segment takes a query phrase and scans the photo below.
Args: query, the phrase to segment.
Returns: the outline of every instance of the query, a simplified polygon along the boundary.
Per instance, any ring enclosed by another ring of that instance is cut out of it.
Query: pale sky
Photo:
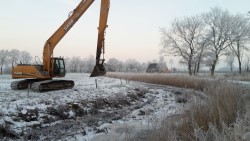
[[[107,59],[114,57],[120,60],[124,61],[130,58],[143,62],[159,58],[160,42],[160,38],[159,27],[169,27],[173,18],[181,18],[185,16],[190,16],[209,11],[211,7],[220,7],[224,9],[228,9],[231,13],[247,13],[249,10],[250,0],[110,0],[111,4],[108,21],[108,28],[106,32],[106,49],[105,58]],[[0,0],[0,49],[18,49],[22,51],[25,50],[29,52],[34,56],[38,56],[42,58],[43,47],[45,42],[68,17],[68,13],[74,9],[81,0]],[[54,52],[54,56],[62,56],[66,57],[79,56],[82,58],[87,58],[90,54],[95,55],[96,51],[97,35],[97,30],[99,17],[100,5],[101,0],[95,0],[95,1],[88,10],[60,42],[57,46]]]

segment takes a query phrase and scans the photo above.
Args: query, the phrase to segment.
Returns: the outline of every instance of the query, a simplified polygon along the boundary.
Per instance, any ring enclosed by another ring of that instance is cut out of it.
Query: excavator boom
[[[78,20],[85,12],[90,6],[94,1],[95,0],[82,0],[79,4],[73,11],[69,13],[69,17],[68,18],[57,30],[46,42],[44,47],[43,54],[43,66],[45,71],[48,71],[48,75],[51,75],[52,72],[49,70],[52,70],[51,59],[53,56],[53,51],[56,46],[58,43],[66,34],[73,26]]]
[[[96,54],[96,64],[92,72],[90,77],[92,77],[104,75],[106,74],[106,70],[104,66],[104,61],[105,61],[104,57],[105,49],[105,33],[107,26],[108,28],[107,23],[109,10],[110,4],[110,0],[102,0],[101,5],[100,15],[98,31],[97,51]],[[103,59],[101,59],[101,54],[103,54]]]

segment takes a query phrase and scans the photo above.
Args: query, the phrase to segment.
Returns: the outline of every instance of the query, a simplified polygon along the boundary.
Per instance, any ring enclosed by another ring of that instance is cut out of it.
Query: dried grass
[[[240,74],[236,73],[232,73],[230,74],[226,74],[223,76],[227,79],[231,80],[246,81],[250,81],[250,74],[248,73],[244,73]]]
[[[162,85],[166,85],[184,88],[192,88],[192,89],[204,91],[204,88],[209,84],[213,82],[212,80],[200,79],[201,78],[192,77],[184,75],[177,75],[161,74],[157,74],[139,73],[116,73],[112,72],[111,74],[110,72],[106,74],[107,77],[111,77],[115,78],[124,79],[128,81],[138,81],[148,83],[158,84]]]
[[[206,141],[221,140],[242,140],[243,133],[234,129],[240,121],[245,114],[245,106],[246,102],[244,98],[243,99],[244,94],[249,94],[249,91],[244,89],[238,85],[216,80],[211,80],[199,79],[194,77],[184,76],[174,76],[163,74],[134,74],[110,73],[106,76],[129,80],[138,81],[149,83],[174,86],[185,88],[190,88],[203,91],[207,94],[208,98],[205,103],[198,100],[194,103],[192,105],[188,112],[182,115],[177,116],[172,118],[168,117],[162,121],[160,128],[156,129],[152,129],[147,135],[141,138],[135,140],[143,140],[147,141],[156,140],[164,141],[179,140],[187,141],[200,140]]]
[[[218,82],[218,83],[211,85],[206,93],[208,95],[208,99],[206,103],[194,103],[189,111],[186,116],[183,124],[176,129],[180,138],[183,140],[201,140],[199,139],[208,140],[217,140],[219,135],[223,140],[230,140],[232,137],[233,139],[236,137],[227,136],[225,131],[233,127],[236,122],[236,119],[240,116],[244,114],[245,110],[245,102],[242,98],[245,91],[240,87],[232,84],[227,84]],[[232,130],[232,135],[234,135]]]

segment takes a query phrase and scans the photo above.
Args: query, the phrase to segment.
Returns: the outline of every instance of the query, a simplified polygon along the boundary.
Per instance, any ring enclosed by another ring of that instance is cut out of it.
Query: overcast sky
[[[159,58],[160,42],[160,38],[159,27],[169,27],[173,18],[180,18],[186,16],[190,16],[209,11],[211,7],[220,7],[224,9],[228,9],[231,13],[247,13],[250,9],[250,0],[110,0],[111,4],[108,21],[109,26],[106,32],[106,59],[114,57],[120,60],[124,61],[131,58],[144,62]],[[67,18],[69,12],[73,10],[81,0],[0,0],[0,49],[11,49],[15,48],[21,50],[25,50],[29,52],[34,56],[42,57],[44,43]],[[60,42],[57,46],[54,52],[54,56],[62,56],[67,57],[78,56],[85,58],[92,54],[95,55],[96,50],[97,34],[100,6],[100,0],[96,0],[87,11],[75,25]]]

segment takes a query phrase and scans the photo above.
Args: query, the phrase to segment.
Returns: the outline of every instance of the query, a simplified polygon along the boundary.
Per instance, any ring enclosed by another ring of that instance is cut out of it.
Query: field
[[[243,141],[248,139],[249,124],[250,106],[249,85],[248,81],[243,83],[228,81],[224,79],[219,80],[208,78],[189,77],[184,75],[143,74],[108,73],[105,77],[90,78],[88,74],[79,74],[67,74],[66,79],[75,80],[75,87],[72,89],[39,93],[27,89],[18,91],[11,90],[10,87],[12,80],[10,75],[0,75],[0,140],[83,140],[90,141],[115,140],[179,140],[210,140],[211,138],[216,140],[241,140]]]
[[[145,130],[150,130],[157,127],[156,122],[160,123],[160,121],[168,117],[180,114],[188,108],[188,103],[196,97],[200,97],[199,92],[168,86],[156,85],[106,77],[90,78],[88,74],[68,74],[65,79],[70,79],[75,81],[75,87],[71,89],[41,93],[34,92],[28,89],[24,90],[16,91],[10,89],[10,85],[12,81],[11,76],[7,75],[0,76],[0,139],[13,140],[99,140],[122,140],[137,136]]]

